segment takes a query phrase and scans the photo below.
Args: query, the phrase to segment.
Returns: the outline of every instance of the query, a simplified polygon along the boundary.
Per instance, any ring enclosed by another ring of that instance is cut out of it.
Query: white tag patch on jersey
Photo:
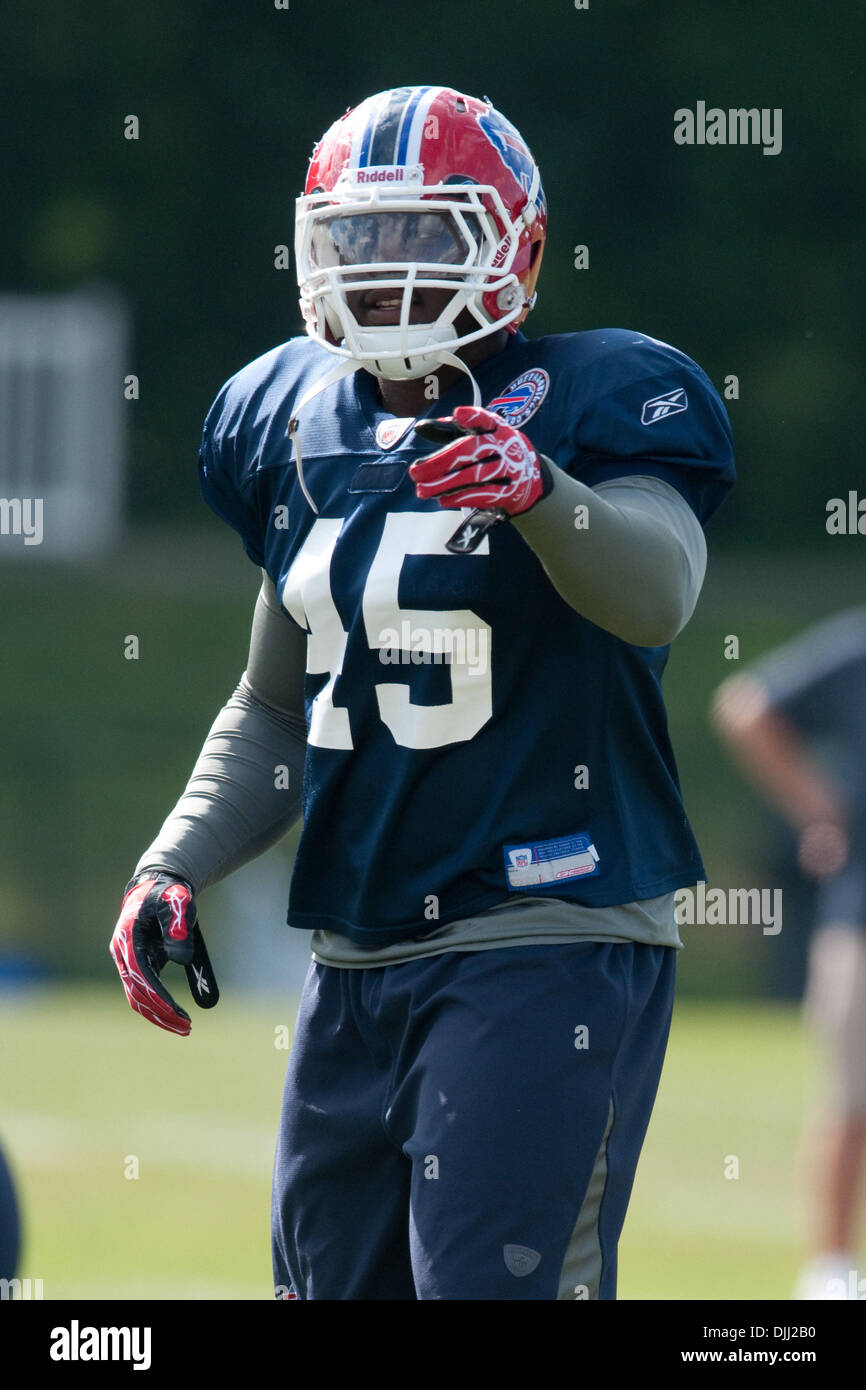
[[[550,379],[547,372],[540,368],[532,368],[523,373],[517,378],[488,404],[487,408],[497,414],[510,426],[518,427],[527,421],[540,407],[549,389]]]
[[[644,425],[650,425],[674,413],[685,411],[688,407],[688,401],[686,392],[684,388],[677,388],[649,400],[643,404],[640,422]]]
[[[382,420],[376,428],[375,436],[379,449],[386,450],[394,446],[405,434],[410,426],[414,424],[415,417],[404,417]]]
[[[505,845],[503,849],[507,882],[510,890],[524,891],[545,887],[568,879],[597,874],[599,870],[599,857],[590,835],[581,833],[540,842],[526,842],[521,845]]]

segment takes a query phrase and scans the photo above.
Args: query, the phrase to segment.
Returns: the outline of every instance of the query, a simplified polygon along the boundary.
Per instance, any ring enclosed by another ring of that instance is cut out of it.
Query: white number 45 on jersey
[[[454,511],[435,512],[388,513],[379,547],[368,572],[363,599],[363,618],[370,649],[393,653],[395,641],[411,633],[411,650],[426,653],[424,660],[443,662],[447,655],[452,689],[452,700],[440,705],[413,704],[410,683],[384,682],[374,685],[380,716],[398,744],[419,750],[471,739],[492,716],[491,628],[470,610],[411,610],[398,607],[398,586],[406,555],[451,556],[445,547],[454,530]],[[343,666],[347,640],[332,594],[330,580],[331,561],[344,519],[316,519],[287,576],[281,601],[294,620],[308,631],[307,673],[328,675],[328,681],[313,702],[308,742],[320,748],[352,749],[348,709],[333,705],[334,686]],[[469,560],[480,560],[490,552],[486,536]]]

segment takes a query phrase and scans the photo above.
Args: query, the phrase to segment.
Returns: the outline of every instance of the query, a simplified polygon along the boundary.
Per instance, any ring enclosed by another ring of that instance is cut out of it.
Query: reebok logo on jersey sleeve
[[[650,425],[672,414],[684,411],[688,408],[688,398],[684,388],[677,388],[644,402],[641,415],[641,424]]]

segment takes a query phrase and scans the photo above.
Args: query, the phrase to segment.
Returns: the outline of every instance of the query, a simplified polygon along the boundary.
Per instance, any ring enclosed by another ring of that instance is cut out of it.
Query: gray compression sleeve
[[[256,696],[276,710],[304,718],[304,683],[307,655],[307,633],[296,624],[282,607],[271,579],[262,570],[262,585],[255,608],[246,677]]]
[[[136,872],[146,868],[163,869],[187,881],[197,893],[272,847],[299,816],[307,731],[298,694],[303,687],[304,658],[297,669],[298,656],[305,651],[305,634],[276,606],[269,580],[266,600],[260,593],[254,620],[248,671],[212,726],[183,795],[136,867]],[[250,675],[258,671],[268,689],[257,689]],[[272,703],[267,696],[273,691],[280,698]]]
[[[706,569],[706,546],[700,522],[681,494],[660,479],[637,475],[615,479],[591,489],[549,463],[554,480],[553,490],[530,511],[512,522],[538,556],[551,582],[568,604],[592,622],[628,642],[640,646],[666,645],[682,630],[694,610]]]

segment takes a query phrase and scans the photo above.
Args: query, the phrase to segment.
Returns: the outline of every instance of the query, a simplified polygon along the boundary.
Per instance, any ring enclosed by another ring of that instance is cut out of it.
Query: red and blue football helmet
[[[546,230],[546,205],[537,165],[519,132],[489,103],[442,86],[400,87],[368,98],[334,123],[314,149],[303,194],[297,201],[295,245],[301,308],[308,334],[337,356],[361,365],[379,377],[414,378],[433,371],[463,346],[503,328],[514,333],[534,304]],[[393,288],[398,322],[370,327],[359,324],[346,299],[351,292]],[[450,297],[434,323],[409,323],[414,289],[449,290]]]

